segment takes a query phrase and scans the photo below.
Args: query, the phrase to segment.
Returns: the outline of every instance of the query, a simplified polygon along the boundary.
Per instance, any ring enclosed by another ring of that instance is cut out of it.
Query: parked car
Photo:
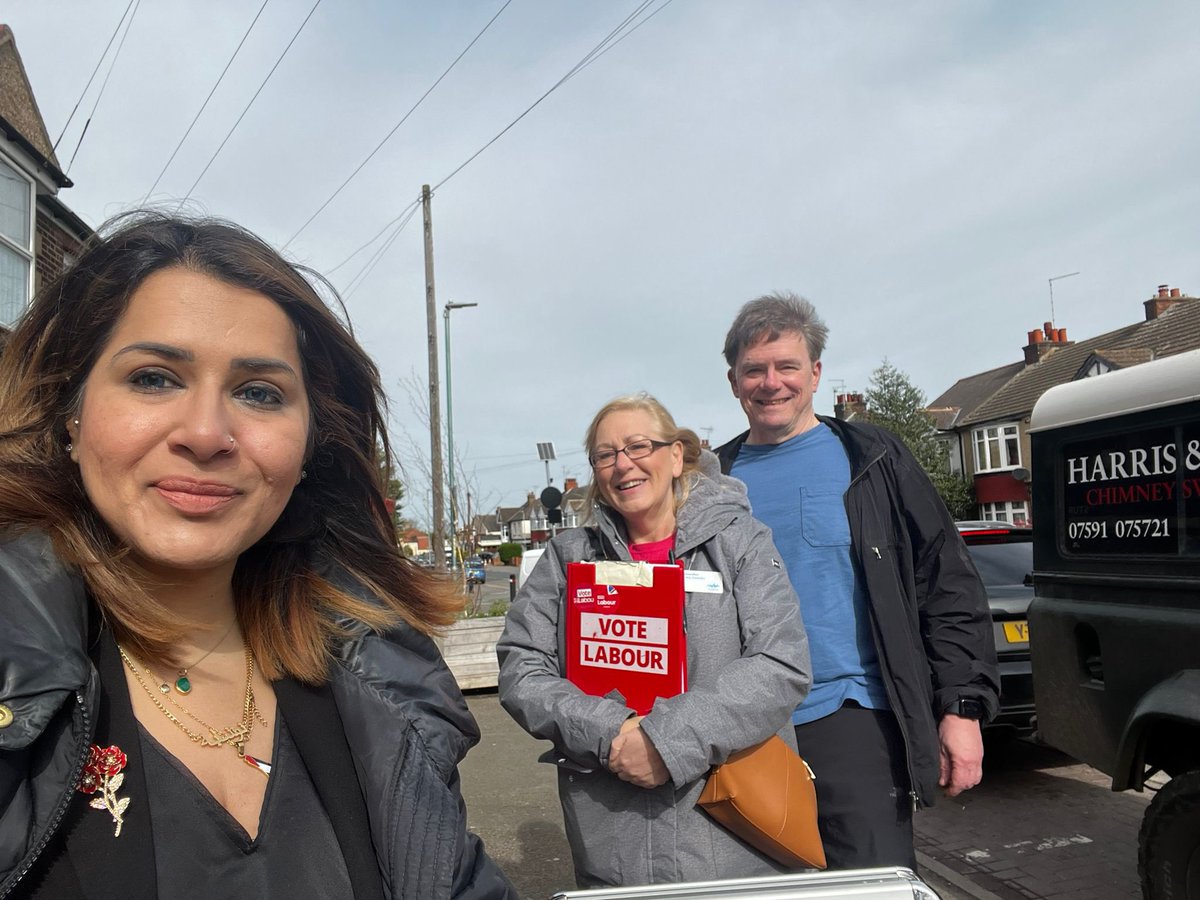
[[[986,729],[994,735],[1004,732],[1025,736],[1034,733],[1036,722],[1028,624],[1028,608],[1034,594],[1032,577],[1033,565],[1032,528],[999,521],[963,521],[956,524],[972,556],[987,591],[1001,676],[1000,712]]]
[[[486,583],[486,570],[482,559],[478,556],[472,556],[465,561],[464,566],[468,584],[482,584]]]

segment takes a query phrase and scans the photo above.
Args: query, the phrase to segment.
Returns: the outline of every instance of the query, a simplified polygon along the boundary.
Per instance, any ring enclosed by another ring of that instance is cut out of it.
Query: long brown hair
[[[63,561],[77,566],[118,640],[150,659],[168,661],[187,624],[153,599],[146,576],[89,502],[77,468],[68,456],[66,424],[80,406],[83,384],[136,289],[154,272],[178,266],[260,293],[279,304],[295,327],[311,414],[306,474],[272,530],[238,559],[232,583],[239,621],[266,678],[289,675],[314,684],[325,678],[334,641],[357,621],[380,631],[404,622],[427,634],[451,623],[463,604],[452,585],[406,560],[398,549],[393,519],[386,508],[381,471],[391,471],[384,398],[377,369],[348,328],[321,299],[318,287],[340,304],[331,286],[312,271],[291,265],[261,239],[232,223],[139,212],[117,217],[87,243],[73,267],[39,293],[14,330],[0,363],[0,526],[46,531]]]
[[[701,451],[701,441],[693,430],[679,428],[670,413],[656,398],[645,392],[639,393],[617,397],[605,404],[594,416],[585,435],[584,446],[589,458],[596,448],[596,436],[601,423],[609,414],[620,411],[643,411],[651,416],[658,431],[656,439],[672,443],[681,442],[683,449],[683,463],[681,474],[673,480],[676,512],[684,504],[696,477],[692,474],[698,471]],[[589,518],[597,502],[603,501],[594,472],[584,500]]]

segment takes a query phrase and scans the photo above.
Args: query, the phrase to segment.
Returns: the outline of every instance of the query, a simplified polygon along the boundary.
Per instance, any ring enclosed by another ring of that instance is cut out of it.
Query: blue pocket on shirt
[[[849,546],[851,542],[850,532],[842,493],[837,491],[819,490],[801,487],[801,528],[804,539],[810,546],[819,547]]]

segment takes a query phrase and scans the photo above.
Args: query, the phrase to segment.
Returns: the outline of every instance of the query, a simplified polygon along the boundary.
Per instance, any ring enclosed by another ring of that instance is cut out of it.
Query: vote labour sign
[[[669,697],[686,690],[686,643],[684,625],[684,583],[682,566],[602,561],[594,563],[570,563],[567,568],[566,625],[566,672],[568,679],[590,695],[605,696],[617,690],[629,708],[640,714],[648,713],[657,697]]]

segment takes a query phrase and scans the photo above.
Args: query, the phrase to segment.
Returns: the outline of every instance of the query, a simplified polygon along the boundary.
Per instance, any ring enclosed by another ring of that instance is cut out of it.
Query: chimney
[[[578,487],[578,483],[576,478],[571,478],[569,477],[565,479],[564,486],[564,492],[573,490]]]
[[[834,408],[835,417],[840,420],[847,420],[866,415],[867,407],[862,393],[846,393],[837,395],[837,401]]]
[[[1061,347],[1069,346],[1072,342],[1067,340],[1067,330],[1063,328],[1055,328],[1052,322],[1043,322],[1043,329],[1034,329],[1027,332],[1028,343],[1023,349],[1026,366],[1032,365],[1047,357],[1048,355]]]
[[[1145,320],[1150,321],[1158,318],[1169,308],[1179,303],[1194,300],[1195,298],[1182,293],[1179,288],[1170,288],[1166,283],[1158,286],[1156,294],[1144,302]]]

